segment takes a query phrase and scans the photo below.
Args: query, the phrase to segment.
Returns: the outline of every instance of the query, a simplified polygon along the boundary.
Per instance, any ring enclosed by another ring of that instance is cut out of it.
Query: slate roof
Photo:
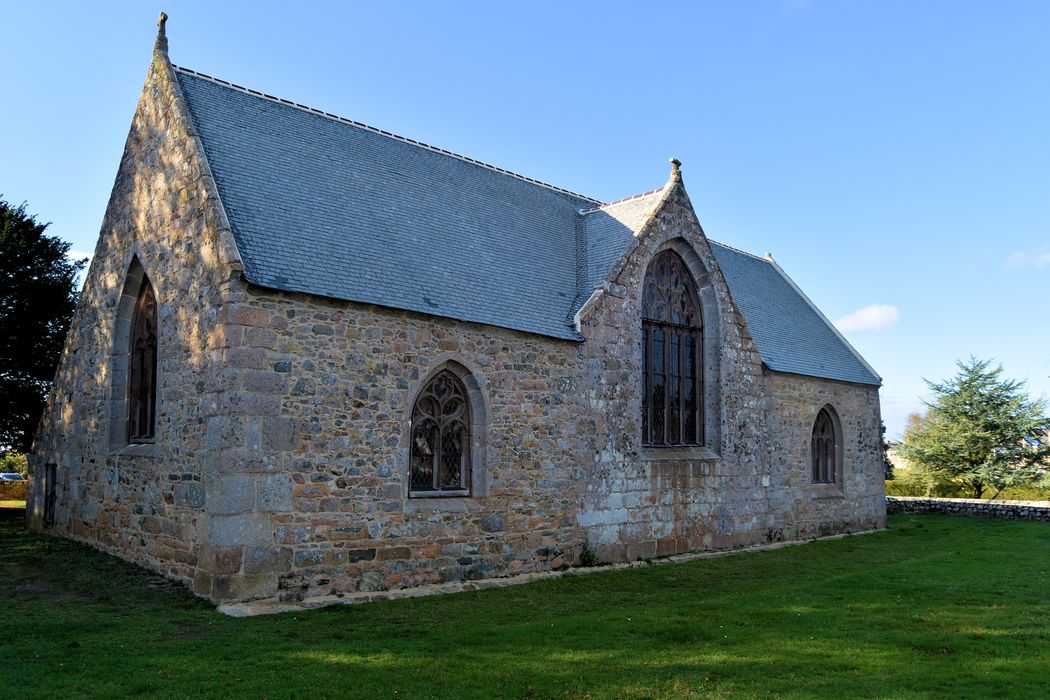
[[[882,381],[859,355],[775,262],[746,253],[714,241],[710,241],[716,259],[737,306],[748,322],[748,328],[765,364],[772,370],[858,383],[880,385]]]
[[[583,292],[588,292],[601,285],[615,263],[626,251],[634,235],[641,227],[648,215],[658,203],[664,190],[660,189],[613,203],[581,213],[581,227],[586,249],[583,265]]]
[[[395,135],[177,67],[174,71],[203,145],[250,282],[259,286],[397,308],[571,340],[582,340],[572,323],[572,316],[606,277],[660,198],[661,190],[608,204]],[[766,365],[775,370],[868,384],[881,382],[831,325],[774,264],[712,241],[715,254]]]
[[[593,208],[598,202],[433,149],[230,86],[178,68],[176,75],[204,147],[250,282],[261,286],[375,304],[575,340],[582,338],[568,320],[576,292],[576,222],[578,210]]]

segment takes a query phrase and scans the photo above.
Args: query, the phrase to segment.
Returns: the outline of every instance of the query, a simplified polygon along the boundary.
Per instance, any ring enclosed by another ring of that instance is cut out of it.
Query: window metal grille
[[[644,283],[642,305],[644,390],[642,412],[642,444],[654,446],[695,445],[703,444],[703,370],[702,349],[703,327],[695,284],[682,259],[671,250],[656,255],[649,266]]]
[[[128,443],[150,443],[154,441],[157,385],[157,307],[152,286],[145,277],[135,306],[130,337],[128,371]]]
[[[815,421],[812,434],[811,448],[812,460],[812,479],[814,483],[834,483],[836,471],[836,446],[833,420],[827,408],[822,408]]]
[[[412,412],[412,435],[410,492],[417,495],[437,495],[462,494],[469,491],[470,463],[470,411],[466,390],[459,378],[450,371],[444,370],[434,377],[424,388],[417,399]]]

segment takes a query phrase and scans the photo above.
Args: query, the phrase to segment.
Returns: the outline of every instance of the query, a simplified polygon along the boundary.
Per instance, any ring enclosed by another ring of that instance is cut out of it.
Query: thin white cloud
[[[898,309],[894,305],[874,304],[857,310],[834,321],[835,326],[841,331],[845,332],[858,331],[874,331],[883,330],[891,327],[897,323],[900,317]]]
[[[1038,253],[1030,253],[1026,251],[1016,251],[1009,256],[1004,262],[1004,267],[1009,268],[1028,268],[1041,269],[1050,267],[1050,252]]]

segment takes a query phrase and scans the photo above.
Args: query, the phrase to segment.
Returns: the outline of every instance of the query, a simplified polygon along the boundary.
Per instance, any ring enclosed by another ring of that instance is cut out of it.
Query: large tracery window
[[[655,256],[648,267],[644,283],[642,304],[644,393],[642,408],[642,444],[654,446],[699,445],[704,444],[703,423],[702,349],[703,325],[695,284],[683,260],[675,252],[667,250]]]
[[[152,443],[155,437],[157,378],[157,305],[152,286],[147,278],[143,277],[132,320],[128,356],[128,434],[127,439],[129,443]]]
[[[466,495],[470,487],[470,408],[465,387],[459,378],[450,370],[443,370],[429,381],[417,398],[412,412],[411,433],[412,437],[410,471],[410,494],[427,496],[442,495]]]
[[[834,422],[830,412],[826,406],[820,410],[814,424],[811,441],[812,479],[813,483],[835,483],[837,452]]]

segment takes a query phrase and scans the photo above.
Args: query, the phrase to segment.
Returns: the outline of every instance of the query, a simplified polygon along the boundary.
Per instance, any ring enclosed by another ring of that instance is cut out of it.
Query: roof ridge
[[[291,107],[358,128],[401,142],[416,146],[426,150],[455,158],[463,161],[525,182],[543,187],[552,191],[588,201],[598,205],[603,205],[600,200],[510,171],[460,154],[396,134],[359,122],[282,98],[277,97],[190,69],[172,64],[172,68],[177,72],[207,80],[226,87],[230,88],[283,105]]]
[[[594,208],[586,210],[580,210],[578,213],[582,215],[593,213],[614,205],[623,203],[651,195],[662,191],[665,187],[660,187],[650,191],[626,197],[610,202],[602,204]]]

